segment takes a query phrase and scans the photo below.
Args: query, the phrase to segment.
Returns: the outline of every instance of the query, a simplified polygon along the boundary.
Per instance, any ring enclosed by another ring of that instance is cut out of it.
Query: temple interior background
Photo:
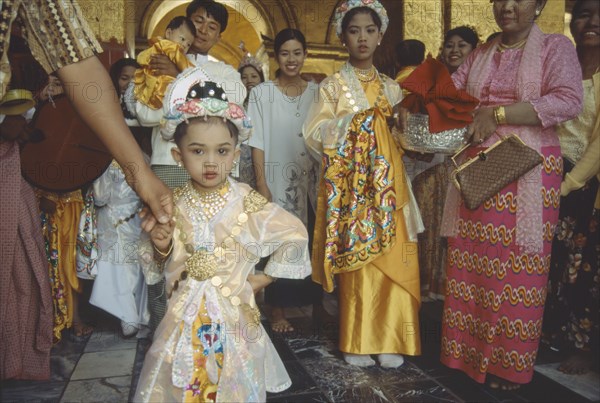
[[[600,401],[600,379],[596,371],[582,376],[566,375],[555,369],[561,357],[547,348],[541,350],[536,363],[536,373],[532,382],[515,392],[492,391],[484,385],[475,384],[464,374],[443,366],[439,360],[440,333],[443,302],[435,301],[421,307],[423,355],[410,358],[400,369],[386,372],[379,367],[361,369],[345,365],[337,348],[337,328],[313,329],[311,308],[292,308],[286,314],[297,331],[290,336],[270,335],[293,381],[293,386],[281,395],[268,395],[268,401],[362,402],[429,401],[484,401],[497,402],[560,401],[579,402]],[[150,340],[123,339],[114,328],[113,320],[93,311],[98,321],[97,330],[83,341],[67,337],[53,348],[51,357],[52,377],[48,382],[11,380],[0,383],[0,401],[58,401],[62,402],[89,401],[131,401]],[[229,26],[209,55],[237,67],[243,55],[240,42],[263,63],[270,78],[274,76],[273,38],[282,29],[288,27],[300,29],[307,37],[309,55],[303,67],[304,74],[318,81],[335,72],[348,57],[331,24],[335,9],[343,0],[217,0],[229,7]],[[429,54],[437,58],[445,31],[460,25],[469,25],[476,29],[482,42],[498,29],[493,17],[489,0],[380,0],[387,9],[391,23],[375,58],[376,68],[392,77],[396,74],[394,47],[400,40],[418,39],[425,43]],[[148,38],[164,34],[167,23],[176,15],[184,15],[190,0],[78,0],[86,18],[105,50],[99,57],[107,67],[124,56],[133,57],[148,46]],[[12,40],[10,52],[16,87],[38,90],[46,83],[47,75],[35,63],[22,42]],[[544,32],[570,34],[568,29],[574,0],[549,0],[538,22]],[[324,302],[329,313],[338,313],[336,295],[327,295]]]
[[[211,56],[237,67],[243,55],[239,45],[243,40],[247,50],[258,56],[273,77],[274,68],[272,39],[279,30],[288,27],[299,29],[305,34],[308,42],[309,56],[304,66],[304,73],[318,81],[335,71],[346,59],[347,55],[331,25],[334,12],[341,0],[219,0],[227,6],[230,14],[228,27],[218,44],[211,51]],[[497,29],[488,0],[382,0],[392,22],[376,55],[376,64],[380,71],[395,77],[394,45],[404,39],[419,39],[426,44],[428,53],[437,57],[445,31],[460,25],[469,25],[476,28],[482,41]],[[108,65],[124,55],[135,57],[136,52],[146,48],[149,38],[162,35],[169,20],[177,15],[184,15],[189,0],[79,0],[80,4],[94,31],[106,50],[102,60]],[[573,0],[549,0],[538,23],[544,32],[570,34],[568,28]]]

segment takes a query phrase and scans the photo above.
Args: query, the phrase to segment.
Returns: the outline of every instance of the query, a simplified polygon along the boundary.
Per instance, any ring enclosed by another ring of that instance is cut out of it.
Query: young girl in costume
[[[142,204],[140,199],[126,181],[124,172],[117,162],[113,161],[107,169],[93,184],[94,203],[97,207],[98,246],[101,254],[97,262],[97,273],[90,298],[90,303],[119,318],[123,337],[133,337],[141,327],[148,324],[149,316],[147,305],[147,291],[142,271],[138,261],[137,246],[141,231],[141,222],[137,213]]]
[[[348,363],[359,366],[370,366],[376,363],[369,355],[376,354],[381,367],[397,367],[403,364],[403,354],[420,355],[419,321],[418,314],[420,301],[417,234],[423,227],[402,160],[402,150],[397,147],[385,120],[392,115],[392,109],[401,99],[400,87],[391,79],[380,74],[373,65],[373,55],[388,25],[387,12],[377,0],[350,0],[342,3],[335,15],[337,33],[349,53],[349,61],[336,73],[321,82],[319,101],[310,109],[304,129],[306,144],[324,161],[319,192],[313,251],[313,279],[322,284],[327,292],[333,291],[335,273],[339,289],[340,333],[339,347]]]
[[[173,136],[176,146],[172,151],[174,159],[188,171],[191,177],[190,182],[174,191],[175,214],[173,223],[156,226],[150,234],[152,245],[148,252],[142,252],[145,263],[152,270],[164,270],[168,299],[167,312],[156,331],[153,344],[146,356],[135,397],[135,401],[266,401],[266,392],[279,392],[289,387],[291,382],[280,358],[261,324],[254,293],[279,278],[305,278],[310,272],[306,231],[301,221],[247,186],[228,177],[239,154],[239,145],[250,133],[249,122],[242,107],[228,102],[222,88],[207,78],[199,67],[180,74],[165,97],[163,135]],[[253,274],[253,267],[260,258],[272,255],[263,274]],[[220,77],[211,77],[218,83]]]

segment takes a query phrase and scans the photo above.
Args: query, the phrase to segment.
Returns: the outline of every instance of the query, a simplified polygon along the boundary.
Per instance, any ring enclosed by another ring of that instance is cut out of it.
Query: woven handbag
[[[461,164],[457,164],[456,159],[468,146],[463,147],[451,158],[456,169],[452,172],[451,179],[460,192],[467,208],[473,210],[492,197],[509,184],[524,175],[543,161],[542,155],[525,144],[517,135],[513,134],[505,137],[485,150]]]

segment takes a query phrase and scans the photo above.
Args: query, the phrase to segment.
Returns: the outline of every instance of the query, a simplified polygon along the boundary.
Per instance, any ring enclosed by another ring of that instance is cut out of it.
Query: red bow
[[[479,105],[479,100],[473,97],[463,90],[457,90],[447,69],[441,62],[430,57],[413,71],[401,84],[402,88],[412,92],[401,101],[401,106],[407,109],[412,113],[424,113],[429,115],[429,128],[431,133],[464,127],[472,122],[472,111]]]

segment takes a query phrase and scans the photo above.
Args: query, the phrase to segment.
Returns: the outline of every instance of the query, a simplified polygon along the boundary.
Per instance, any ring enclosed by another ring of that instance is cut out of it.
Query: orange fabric
[[[82,291],[75,266],[77,230],[83,205],[83,198],[80,190],[64,194],[60,194],[38,190],[37,193],[39,198],[43,197],[54,202],[57,209],[51,214],[45,214],[43,218],[43,234],[46,243],[49,273],[51,280],[54,309],[54,342],[61,341],[61,333],[63,329],[70,328],[73,324],[74,305],[76,301],[75,294]]]
[[[472,122],[472,112],[480,102],[463,90],[457,90],[448,71],[442,63],[432,58],[429,58],[416,69],[400,84],[403,89],[411,92],[400,104],[413,113],[424,113],[429,115],[430,129],[432,133],[464,127]]]

